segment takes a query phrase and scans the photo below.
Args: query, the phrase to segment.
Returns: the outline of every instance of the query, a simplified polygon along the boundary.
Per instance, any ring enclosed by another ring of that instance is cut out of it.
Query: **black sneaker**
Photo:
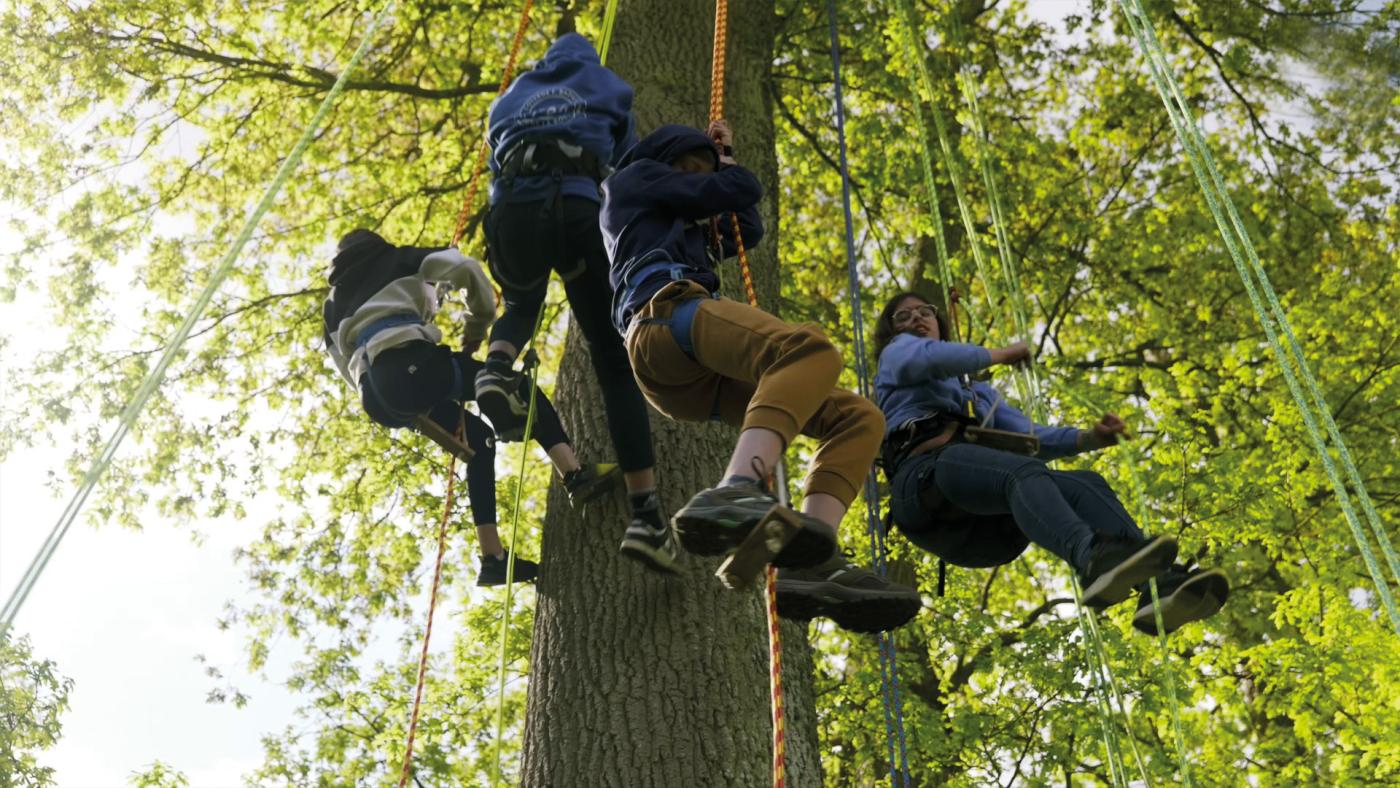
[[[625,534],[619,549],[620,554],[638,562],[648,569],[658,572],[670,574],[677,574],[678,549],[670,528],[663,521],[653,522],[641,515],[634,514]]]
[[[606,495],[621,484],[622,476],[619,465],[611,463],[584,465],[580,469],[565,476],[564,483],[572,508],[577,509]]]
[[[849,561],[845,555],[837,555],[821,565],[804,569],[780,569],[776,580],[778,613],[781,617],[803,621],[821,617],[830,618],[843,629],[856,632],[881,632],[899,627],[911,620],[922,608],[922,598],[916,589],[895,583]]]
[[[515,371],[500,373],[486,367],[478,372],[474,379],[475,398],[481,411],[492,424],[498,440],[502,442],[515,442],[523,439],[528,413],[528,402],[519,392],[525,380],[523,373]]]
[[[740,483],[708,489],[696,494],[672,519],[681,544],[688,552],[706,556],[726,554],[737,548],[771,508],[779,503],[762,485],[749,483]],[[799,512],[798,516],[803,526],[771,563],[776,567],[803,567],[817,565],[830,558],[836,549],[835,529],[826,523]]]
[[[1091,544],[1088,568],[1081,575],[1080,580],[1084,587],[1083,600],[1086,606],[1096,609],[1102,609],[1126,600],[1137,585],[1164,572],[1171,567],[1176,557],[1178,546],[1174,537],[1160,536],[1147,540],[1128,539],[1096,534]]]
[[[1168,635],[1188,623],[1204,619],[1218,612],[1228,599],[1230,589],[1227,575],[1220,569],[1188,570],[1180,565],[1157,577],[1158,594],[1164,630]],[[1150,588],[1143,588],[1140,596],[1139,607],[1133,618],[1133,627],[1146,634],[1156,635],[1158,631]]]
[[[507,571],[510,555],[508,551],[504,557],[480,556],[481,570],[477,578],[476,587],[487,587],[505,585],[507,578]],[[538,564],[527,559],[516,557],[514,561],[514,582],[532,582],[537,578],[539,569]]]

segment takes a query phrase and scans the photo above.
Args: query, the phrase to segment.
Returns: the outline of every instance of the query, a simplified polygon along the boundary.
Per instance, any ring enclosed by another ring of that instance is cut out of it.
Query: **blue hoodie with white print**
[[[604,66],[590,41],[575,33],[568,33],[557,39],[534,69],[519,76],[506,92],[491,105],[487,138],[492,150],[490,165],[494,175],[499,176],[507,155],[517,142],[527,138],[556,137],[581,146],[612,167],[636,141],[635,123],[632,113],[633,91],[630,85]],[[555,182],[548,176],[517,177],[506,183],[497,176],[491,189],[491,202],[527,202],[552,196]],[[573,175],[562,178],[562,196],[574,196],[599,201],[598,183],[586,175]]]

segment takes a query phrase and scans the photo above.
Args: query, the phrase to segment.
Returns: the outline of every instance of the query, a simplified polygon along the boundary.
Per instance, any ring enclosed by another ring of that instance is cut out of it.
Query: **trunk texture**
[[[740,594],[725,591],[713,574],[717,561],[684,557],[681,578],[656,577],[616,554],[629,515],[622,495],[590,508],[583,518],[570,510],[559,486],[554,486],[545,523],[524,740],[522,784],[531,786],[756,786],[770,783],[771,737],[767,630],[761,589]],[[698,0],[628,0],[619,14],[608,64],[636,87],[638,121],[642,134],[666,122],[707,124],[714,5]],[[761,303],[774,310],[778,294],[776,176],[771,97],[764,92],[777,20],[770,0],[751,0],[730,9],[726,114],[735,132],[736,157],[760,176],[768,191],[761,209],[769,233],[752,259]],[[720,477],[736,434],[723,424],[678,424],[652,412],[660,497],[668,514]],[[812,654],[803,627],[783,625],[788,785],[820,786],[821,777],[812,686]],[[583,458],[612,457],[599,391],[580,336],[571,329],[554,399]],[[743,299],[737,267],[725,267],[726,293]]]

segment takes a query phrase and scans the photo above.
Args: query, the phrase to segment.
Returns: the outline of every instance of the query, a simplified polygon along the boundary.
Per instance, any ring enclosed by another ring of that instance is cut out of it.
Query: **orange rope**
[[[426,627],[418,669],[415,693],[406,747],[406,752],[398,788],[404,788],[410,777],[414,742],[420,711],[421,699],[425,681],[432,624],[440,586],[445,549],[446,533],[452,507],[455,477],[456,455],[451,455],[449,467],[444,509],[439,528],[436,560]]]
[[[727,34],[727,21],[728,11],[727,0],[716,0],[715,25],[713,43],[710,108],[710,122],[723,118],[724,102],[724,82],[726,66]]]
[[[442,569],[445,553],[446,532],[453,508],[456,456],[452,455],[449,464],[444,507],[438,532],[437,553],[429,607],[419,664],[404,761],[398,786],[404,788],[411,776],[413,749],[421,708],[421,700],[425,682],[432,625],[441,582]],[[459,213],[450,246],[457,246],[463,234],[478,190],[488,151],[487,135],[483,132],[463,206]],[[510,84],[528,23],[534,0],[525,0],[497,95],[502,95]],[[456,435],[460,441],[463,437],[463,427],[459,425]]]
[[[782,654],[780,620],[777,609],[776,582],[776,570],[771,565],[766,570],[765,591],[770,651],[770,687],[772,708],[773,738],[772,771],[774,788],[785,788],[785,715],[782,684]],[[724,82],[726,67],[728,0],[716,0],[715,23],[713,45],[710,104],[709,110],[711,123],[722,119],[724,108]],[[751,306],[758,307],[758,301],[745,246],[742,237],[737,213],[731,211],[730,218],[737,249],[741,274],[748,301]]]
[[[464,233],[479,186],[480,179],[489,151],[488,136],[483,132],[475,160],[465,199],[457,219],[453,235],[451,245],[456,247]],[[518,56],[528,25],[529,17],[533,4],[533,0],[525,0],[520,20],[504,70],[498,92],[498,97],[504,93],[511,82]]]

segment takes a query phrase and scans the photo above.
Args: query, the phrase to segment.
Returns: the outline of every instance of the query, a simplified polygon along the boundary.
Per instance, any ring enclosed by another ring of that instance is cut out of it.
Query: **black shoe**
[[[476,587],[487,587],[505,585],[507,578],[507,571],[510,555],[508,551],[504,557],[480,556],[481,570],[477,578]],[[539,569],[538,564],[527,559],[516,557],[514,561],[514,572],[513,581],[518,583],[532,582],[537,578]]]
[[[658,515],[654,520],[643,515],[634,513],[619,549],[620,554],[638,562],[648,569],[658,572],[670,574],[677,574],[678,549],[670,528]]]
[[[1164,631],[1169,634],[1188,623],[1204,619],[1218,612],[1229,597],[1229,582],[1225,573],[1218,569],[1200,570],[1176,566],[1156,578]],[[1156,635],[1158,631],[1150,587],[1141,591],[1138,609],[1133,618],[1133,627],[1146,634]]]
[[[749,483],[739,483],[704,490],[694,496],[672,519],[682,547],[689,552],[704,556],[725,554],[737,548],[770,509],[778,504],[778,500],[761,485]],[[827,560],[836,550],[835,529],[826,523],[801,513],[796,513],[803,526],[771,563],[776,567],[804,567],[817,565]]]
[[[1102,609],[1126,600],[1137,585],[1164,572],[1171,567],[1176,557],[1178,546],[1174,537],[1160,536],[1147,540],[1127,539],[1096,534],[1091,544],[1088,568],[1080,577],[1084,588],[1083,601],[1086,606],[1096,609]]]
[[[475,398],[482,413],[491,423],[496,433],[497,440],[503,442],[513,442],[523,440],[528,412],[528,402],[519,393],[525,375],[515,371],[499,373],[486,366],[478,372],[474,379]]]
[[[603,463],[583,466],[578,470],[565,475],[564,482],[572,508],[578,509],[605,496],[621,484],[622,475],[618,465],[610,463]]]
[[[781,617],[803,621],[819,617],[830,618],[843,629],[856,632],[883,632],[902,626],[914,617],[922,607],[922,598],[916,589],[894,583],[847,560],[846,556],[838,555],[818,566],[804,569],[780,569],[776,580],[778,613]]]

